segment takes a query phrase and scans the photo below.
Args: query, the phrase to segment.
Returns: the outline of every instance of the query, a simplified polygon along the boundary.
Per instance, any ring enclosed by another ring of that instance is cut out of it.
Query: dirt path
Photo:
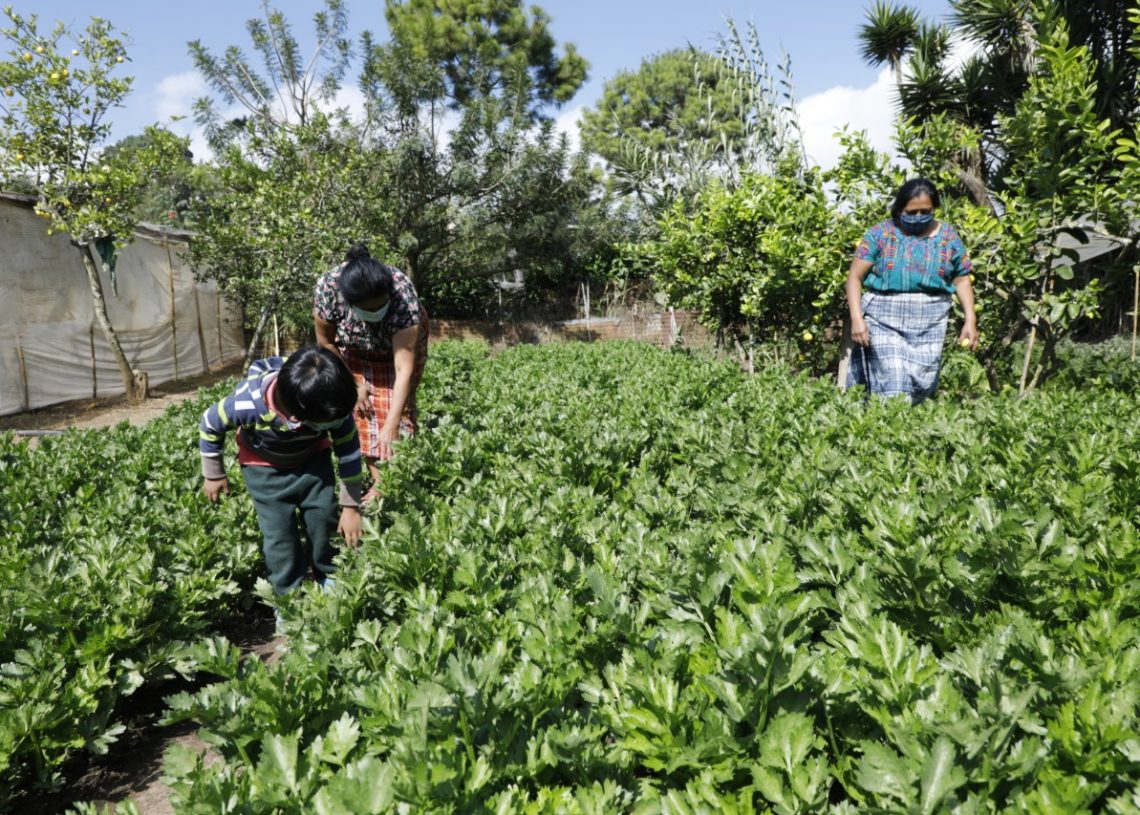
[[[71,427],[85,429],[114,426],[125,420],[135,426],[144,424],[162,415],[168,407],[194,397],[199,389],[236,376],[242,368],[239,362],[197,377],[180,380],[153,387],[149,396],[144,402],[132,403],[124,397],[112,397],[95,400],[81,400],[63,403],[24,413],[0,416],[0,431],[13,430],[18,432],[63,430]]]

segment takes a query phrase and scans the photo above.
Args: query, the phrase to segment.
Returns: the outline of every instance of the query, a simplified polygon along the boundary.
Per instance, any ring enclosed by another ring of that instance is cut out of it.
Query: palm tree
[[[874,67],[888,62],[895,73],[897,85],[902,86],[902,65],[904,56],[912,49],[920,28],[918,13],[913,9],[901,4],[896,6],[883,0],[877,0],[867,12],[866,21],[860,28],[861,58]]]

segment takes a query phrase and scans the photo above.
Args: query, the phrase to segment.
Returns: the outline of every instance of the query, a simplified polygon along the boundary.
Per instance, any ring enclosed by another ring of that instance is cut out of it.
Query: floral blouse
[[[342,349],[385,353],[392,351],[392,336],[400,330],[422,323],[423,311],[418,295],[412,283],[404,273],[392,266],[387,267],[393,278],[393,288],[388,311],[383,320],[378,323],[370,323],[360,319],[352,313],[340,292],[339,281],[343,265],[321,275],[316,285],[314,299],[314,312],[323,320],[336,326],[335,344]]]

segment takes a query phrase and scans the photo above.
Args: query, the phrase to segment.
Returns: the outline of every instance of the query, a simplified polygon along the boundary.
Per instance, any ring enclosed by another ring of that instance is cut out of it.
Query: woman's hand
[[[865,321],[861,316],[856,319],[853,319],[851,325],[851,336],[852,342],[856,345],[864,347],[869,347],[871,343],[868,329]]]
[[[357,387],[357,401],[354,409],[357,416],[364,418],[372,416],[374,411],[371,401],[372,386],[366,380],[361,380]]]
[[[977,348],[980,334],[974,321],[967,320],[964,324],[959,337],[959,345],[963,347],[968,347],[972,351]]]
[[[377,442],[380,447],[382,454],[391,454],[391,444],[400,438],[400,429],[398,423],[393,427],[386,423],[380,430],[377,437]]]

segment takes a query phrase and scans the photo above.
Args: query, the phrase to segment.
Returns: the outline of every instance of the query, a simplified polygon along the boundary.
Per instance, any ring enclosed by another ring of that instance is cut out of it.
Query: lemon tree
[[[143,379],[133,371],[107,315],[103,289],[94,253],[99,245],[105,253],[130,241],[134,226],[132,212],[155,170],[179,160],[186,148],[185,141],[160,128],[147,128],[148,148],[135,154],[128,160],[104,159],[100,153],[110,134],[112,113],[121,106],[131,90],[132,78],[121,75],[127,57],[123,39],[110,22],[94,17],[83,31],[75,34],[59,22],[49,31],[41,31],[37,15],[22,16],[9,6],[3,10],[7,22],[0,34],[10,50],[0,64],[0,164],[7,179],[20,179],[23,187],[34,191],[37,214],[47,219],[49,232],[66,232],[83,262],[90,286],[96,319],[114,354],[128,395],[142,397]]]

